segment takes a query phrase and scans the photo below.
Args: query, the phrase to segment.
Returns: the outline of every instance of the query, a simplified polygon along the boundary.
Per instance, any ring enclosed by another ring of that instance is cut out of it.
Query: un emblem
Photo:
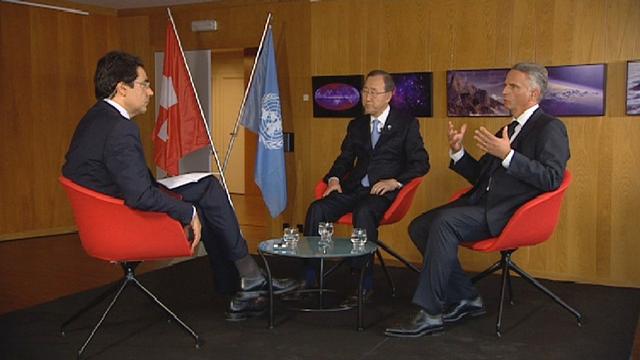
[[[275,150],[283,148],[283,140],[281,114],[279,96],[274,93],[266,93],[262,99],[262,114],[259,132],[259,141],[269,150]]]

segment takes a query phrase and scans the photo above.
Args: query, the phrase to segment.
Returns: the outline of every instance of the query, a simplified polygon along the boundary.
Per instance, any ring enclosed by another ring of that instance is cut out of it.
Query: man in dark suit
[[[465,151],[462,145],[466,124],[457,130],[450,121],[448,133],[451,159],[450,168],[464,176],[474,187],[458,200],[429,211],[414,219],[409,228],[411,239],[424,257],[424,264],[412,302],[419,308],[407,322],[400,322],[386,329],[385,335],[399,337],[416,337],[442,330],[445,323],[453,323],[465,317],[482,315],[485,311],[482,300],[461,267],[457,255],[458,245],[463,242],[473,242],[499,235],[510,218],[519,207],[541,193],[557,189],[563,180],[566,164],[570,156],[567,132],[563,123],[558,119],[544,113],[538,106],[547,87],[548,77],[546,68],[536,64],[522,63],[514,66],[508,73],[503,90],[504,102],[514,117],[513,122],[494,135],[482,126],[474,132],[474,138],[479,148],[486,153],[478,161]]]
[[[388,106],[396,87],[390,74],[381,70],[374,70],[367,75],[362,91],[362,103],[366,114],[354,119],[348,124],[347,133],[341,145],[341,152],[324,178],[328,185],[322,199],[313,202],[308,209],[304,229],[306,235],[317,235],[318,223],[324,221],[334,222],[346,213],[353,212],[354,227],[366,229],[368,241],[376,242],[378,238],[378,226],[384,214],[395,198],[400,188],[414,178],[425,175],[429,169],[429,159],[420,133],[417,119],[398,112]],[[368,270],[364,283],[364,300],[370,300],[373,284],[372,271]],[[307,270],[306,282],[309,286],[315,281],[315,272]],[[349,305],[357,301],[357,293],[346,300],[345,305]]]
[[[238,290],[237,278],[239,274],[239,291],[230,303],[228,314],[230,320],[244,319],[246,315],[258,313],[264,309],[265,299],[261,295],[266,291],[266,280],[253,258],[249,255],[246,242],[240,232],[236,216],[219,181],[212,176],[206,177],[195,183],[187,184],[172,190],[181,196],[179,200],[156,182],[146,165],[138,125],[130,119],[145,112],[153,91],[142,63],[138,57],[122,52],[110,52],[98,61],[94,79],[97,102],[80,121],[73,136],[62,170],[64,176],[80,185],[102,193],[123,199],[126,205],[139,210],[163,212],[182,223],[186,230],[191,229],[193,233],[192,249],[196,248],[202,237],[215,277],[216,288],[220,293]],[[293,280],[278,280],[274,284],[279,293],[295,288]]]

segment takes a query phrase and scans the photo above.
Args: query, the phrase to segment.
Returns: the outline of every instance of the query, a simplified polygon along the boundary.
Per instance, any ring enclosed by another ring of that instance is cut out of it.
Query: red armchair
[[[394,201],[385,213],[379,225],[386,225],[395,223],[403,219],[409,210],[413,201],[416,192],[424,177],[418,177],[413,179],[402,187]],[[378,239],[377,245],[382,249],[400,261],[413,271],[419,273],[419,269],[395,251],[382,241]],[[392,293],[395,294],[395,286],[392,279],[389,274],[383,259],[379,251],[376,254],[379,260],[392,289]],[[321,179],[315,187],[315,198],[320,200],[328,185]],[[340,224],[353,225],[352,213],[347,213],[340,218],[337,222]]]
[[[461,245],[475,251],[486,252],[500,251],[502,258],[484,271],[472,278],[474,283],[498,270],[502,270],[502,276],[499,307],[496,325],[496,335],[501,338],[501,327],[505,290],[509,291],[509,302],[513,305],[513,297],[510,279],[510,271],[513,270],[535,287],[550,297],[557,303],[573,314],[576,318],[580,327],[582,318],[580,313],[568,305],[556,295],[519,267],[511,258],[512,254],[521,247],[534,245],[546,241],[552,234],[558,222],[561,207],[564,194],[572,179],[571,173],[566,170],[562,184],[559,188],[553,191],[541,194],[523,205],[515,212],[499,236],[471,243],[465,243]],[[456,200],[470,188],[457,192],[450,201]]]
[[[131,282],[168,314],[171,318],[194,338],[197,348],[200,343],[198,335],[138,281],[135,275],[135,268],[144,260],[159,260],[192,255],[192,251],[181,224],[163,213],[139,211],[127,207],[122,200],[96,192],[78,185],[63,176],[58,179],[65,190],[71,204],[82,245],[88,255],[102,260],[119,263],[124,271],[122,282],[113,286],[76,313],[61,325],[63,335],[67,325],[114,293],[116,293],[99,320],[78,352],[78,357],[82,354],[126,286]]]

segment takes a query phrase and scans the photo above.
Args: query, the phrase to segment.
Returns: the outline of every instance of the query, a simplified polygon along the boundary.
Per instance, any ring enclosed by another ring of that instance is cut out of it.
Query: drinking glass
[[[326,239],[327,241],[331,241],[334,230],[334,224],[331,222],[325,222],[325,227]]]

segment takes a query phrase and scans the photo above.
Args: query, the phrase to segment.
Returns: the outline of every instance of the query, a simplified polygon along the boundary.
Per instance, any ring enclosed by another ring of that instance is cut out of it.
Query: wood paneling
[[[637,138],[640,133],[638,118],[624,115],[626,60],[640,57],[640,0],[423,0],[223,1],[212,3],[171,7],[184,49],[236,49],[257,47],[267,13],[272,11],[285,130],[296,133],[296,151],[286,155],[290,204],[282,217],[265,221],[271,235],[279,234],[281,222],[302,223],[317,180],[326,172],[338,152],[348,119],[313,119],[311,102],[302,101],[303,94],[310,94],[312,75],[363,74],[376,67],[392,71],[433,71],[434,117],[420,120],[421,130],[431,157],[431,168],[406,219],[381,231],[381,237],[417,263],[420,259],[405,231],[410,220],[422,212],[445,202],[453,191],[466,185],[464,180],[446,168],[449,162],[445,134],[448,121],[496,129],[508,120],[504,118],[447,118],[445,77],[447,69],[506,68],[520,61],[534,61],[549,65],[607,63],[607,109],[604,117],[562,118],[568,127],[572,156],[569,165],[575,179],[567,194],[559,226],[551,240],[533,248],[520,250],[515,258],[536,276],[615,285],[640,286],[640,270],[633,258],[640,248],[634,237],[640,226],[636,220],[640,191],[633,181],[640,175]],[[5,84],[0,91],[3,133],[0,184],[4,206],[0,213],[0,237],[35,230],[72,225],[69,210],[55,181],[74,124],[92,102],[91,76],[98,56],[117,45],[142,57],[151,73],[153,52],[164,48],[166,11],[163,7],[120,11],[116,19],[105,15],[76,18],[71,15],[45,12],[2,3],[0,71]],[[483,255],[460,250],[465,268],[477,271],[496,259],[495,254]],[[221,30],[196,34],[190,31],[191,20],[217,19]],[[149,114],[136,119],[141,125],[148,158],[151,152],[148,139],[155,119]],[[480,155],[469,138],[466,149]]]
[[[0,89],[0,128],[2,128],[0,146],[0,198],[3,206],[0,210],[0,240],[43,234],[52,231],[68,231],[74,224],[67,201],[57,181],[67,146],[77,122],[94,101],[92,79],[97,59],[109,49],[116,47],[116,15],[76,15],[63,12],[12,4],[0,3],[0,76],[4,84]]]
[[[374,68],[383,68],[391,72],[410,71],[432,71],[434,75],[434,117],[420,120],[422,134],[431,157],[432,168],[419,191],[412,210],[404,221],[381,229],[381,236],[404,255],[417,262],[422,261],[406,234],[408,221],[422,212],[446,202],[453,191],[466,185],[463,179],[448,169],[446,125],[449,120],[458,125],[466,122],[472,129],[482,125],[496,129],[505,122],[505,118],[447,118],[446,113],[446,69],[507,68],[519,61],[534,61],[549,65],[579,64],[604,62],[608,64],[607,117],[562,118],[569,130],[572,156],[568,166],[576,178],[567,194],[559,227],[550,241],[533,248],[520,250],[516,257],[525,268],[542,277],[619,285],[640,286],[640,269],[631,257],[640,250],[634,237],[639,227],[632,214],[637,211],[640,192],[632,181],[639,176],[638,143],[633,140],[640,132],[637,119],[624,116],[625,60],[640,57],[639,1],[565,1],[561,0],[515,1],[508,0],[376,1],[316,1],[311,4],[311,75],[346,74],[362,74]],[[313,149],[323,148],[322,154],[312,154],[307,172],[313,175],[305,182],[307,201],[311,200],[313,183],[327,170],[339,148],[348,120],[313,119],[308,144]],[[467,270],[480,270],[496,259],[496,254],[480,254],[461,249],[460,256]],[[466,146],[474,155],[481,155],[468,138]]]

